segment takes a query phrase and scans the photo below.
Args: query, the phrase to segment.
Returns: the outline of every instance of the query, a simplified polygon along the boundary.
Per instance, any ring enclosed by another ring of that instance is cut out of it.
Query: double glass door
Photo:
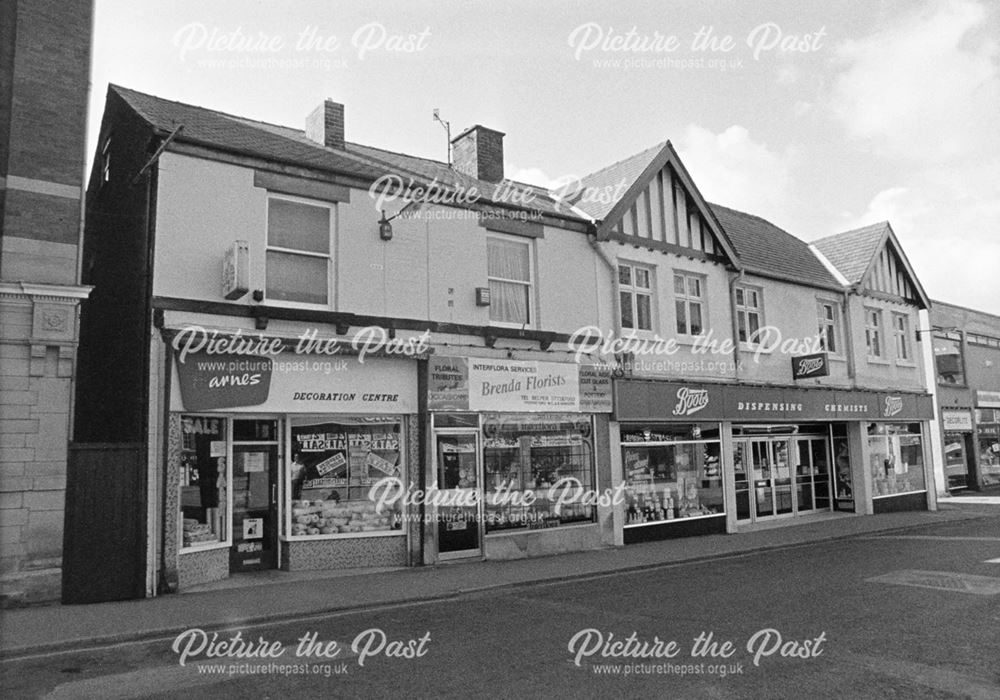
[[[737,519],[753,521],[830,508],[828,441],[822,437],[766,437],[734,440],[734,453]]]

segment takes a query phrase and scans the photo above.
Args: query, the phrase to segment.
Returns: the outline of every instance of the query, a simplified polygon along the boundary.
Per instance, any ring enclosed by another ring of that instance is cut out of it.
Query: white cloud
[[[1000,74],[997,67],[996,17],[979,3],[966,0],[937,1],[923,10],[894,21],[891,27],[860,40],[844,42],[837,47],[837,57],[845,68],[836,81],[827,107],[843,122],[852,135],[868,140],[883,153],[921,161],[940,161],[981,149],[984,139],[996,142],[995,115],[1000,113]]]
[[[558,185],[556,179],[550,177],[542,170],[538,168],[522,168],[512,167],[510,172],[506,173],[507,178],[517,182],[521,182],[550,189]]]
[[[750,212],[770,219],[787,217],[790,203],[790,155],[772,151],[764,144],[753,140],[746,128],[735,124],[718,134],[697,125],[689,125],[679,143],[679,154],[700,191],[710,201]]]

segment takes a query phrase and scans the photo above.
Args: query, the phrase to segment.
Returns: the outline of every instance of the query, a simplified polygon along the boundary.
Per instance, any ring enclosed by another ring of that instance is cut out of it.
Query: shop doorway
[[[279,420],[233,420],[233,466],[232,470],[233,534],[230,555],[230,572],[235,573],[278,568],[278,510]]]
[[[955,432],[944,432],[945,472],[948,490],[954,492],[972,487],[976,482],[975,474],[972,459],[973,455],[971,434]]]
[[[435,433],[435,474],[441,498],[445,503],[454,504],[437,507],[437,532],[439,556],[440,560],[482,556],[482,503],[479,497],[481,467],[478,431],[451,431]]]
[[[771,437],[738,438],[734,440],[734,455],[737,520],[754,522],[831,509],[830,480],[830,457],[828,439],[818,436]]]

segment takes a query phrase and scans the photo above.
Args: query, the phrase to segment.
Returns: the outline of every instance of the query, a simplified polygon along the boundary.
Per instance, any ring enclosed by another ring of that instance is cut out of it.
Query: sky
[[[431,116],[438,108],[454,134],[477,123],[503,132],[507,176],[543,185],[592,172],[669,138],[706,199],[764,217],[806,241],[888,219],[930,298],[1000,314],[1000,23],[1000,4],[986,0],[862,0],[723,2],[717,0],[640,2],[437,1],[357,2],[294,0],[96,0],[88,153],[93,154],[109,82],[162,97],[301,129],[306,116],[327,97],[344,104],[347,140],[440,160],[446,159],[446,132]]]

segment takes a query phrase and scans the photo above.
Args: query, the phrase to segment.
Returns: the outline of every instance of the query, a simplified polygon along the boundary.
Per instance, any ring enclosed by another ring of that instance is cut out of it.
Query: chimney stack
[[[476,125],[464,131],[452,140],[452,156],[454,170],[481,180],[495,183],[504,180],[503,133],[480,125]]]
[[[308,138],[322,145],[343,150],[345,146],[344,105],[327,98],[323,104],[316,108],[306,119],[305,133]]]

